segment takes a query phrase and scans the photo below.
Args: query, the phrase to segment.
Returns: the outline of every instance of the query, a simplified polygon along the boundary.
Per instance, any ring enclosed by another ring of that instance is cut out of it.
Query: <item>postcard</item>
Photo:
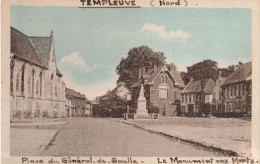
[[[1,53],[2,115],[1,129],[2,151],[2,163],[28,164],[35,163],[55,164],[80,163],[104,164],[117,163],[136,163],[177,164],[186,163],[255,164],[260,163],[260,103],[260,80],[260,45],[260,2],[256,0],[243,1],[237,0],[216,1],[190,0],[82,0],[33,1],[4,0],[2,4],[2,49]]]

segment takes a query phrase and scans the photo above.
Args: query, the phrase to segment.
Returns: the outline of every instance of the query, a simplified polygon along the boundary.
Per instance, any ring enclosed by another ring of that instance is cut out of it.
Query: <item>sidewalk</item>
[[[57,130],[36,129],[25,129],[15,128],[11,128],[10,131],[10,154],[13,156],[24,156],[22,155],[31,156],[36,156],[40,154],[46,147],[51,141],[57,132]]]
[[[44,118],[26,119],[16,119],[11,121],[10,126],[12,128],[30,128],[49,129],[56,129],[57,127],[70,121],[73,117],[67,117],[65,118]]]
[[[248,155],[251,151],[251,125],[250,121],[239,120],[214,118],[214,120],[208,119],[201,119],[205,125],[200,125],[194,124],[200,120],[192,118],[168,118],[164,120],[162,119],[152,121],[130,120],[121,120],[121,122],[134,125],[142,129],[172,137],[185,142],[191,142],[197,145],[212,148],[219,149],[219,151],[223,151],[237,154],[239,156],[244,156]],[[230,124],[226,125],[228,121]],[[209,126],[206,124],[212,124]],[[173,123],[175,124],[171,123],[171,119]],[[214,124],[211,123],[214,122]]]

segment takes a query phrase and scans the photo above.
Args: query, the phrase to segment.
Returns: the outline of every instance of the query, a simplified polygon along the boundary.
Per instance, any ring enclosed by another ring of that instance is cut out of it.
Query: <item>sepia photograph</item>
[[[60,163],[67,163],[72,162],[70,157],[90,157],[79,163],[94,163],[92,157],[114,157],[109,163],[135,163],[134,157],[171,157],[168,163],[181,162],[176,157],[252,157],[252,129],[254,115],[252,101],[253,75],[252,56],[253,52],[252,31],[252,10],[248,8],[198,8],[122,7],[110,7],[42,6],[11,5],[10,10],[10,48],[9,57],[10,73],[8,78],[10,102],[8,125],[10,129],[10,145],[9,149],[10,157],[23,157],[20,163],[31,163],[28,157],[64,157]],[[157,158],[157,163],[166,163],[161,158]],[[121,161],[117,161],[116,157],[128,157]],[[79,5],[86,3],[91,2],[79,1]]]

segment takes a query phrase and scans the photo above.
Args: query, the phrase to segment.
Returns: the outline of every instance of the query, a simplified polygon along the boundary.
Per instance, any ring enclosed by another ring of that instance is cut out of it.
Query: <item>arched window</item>
[[[24,81],[25,73],[25,65],[23,65],[21,71],[21,93],[24,93],[24,83],[25,79]]]
[[[32,90],[31,95],[34,96],[34,86],[35,78],[34,77],[35,73],[35,69],[33,67],[32,71],[31,76],[32,81],[31,86],[32,89],[30,90]]]
[[[160,86],[159,89],[159,98],[165,99],[163,98],[168,98],[168,90],[167,86]]]
[[[20,91],[20,70],[17,74],[16,85],[16,92],[19,93]]]
[[[40,91],[39,95],[42,96],[42,77],[43,75],[42,70],[39,75],[40,83],[40,85],[39,88],[40,86],[39,93]]]
[[[10,64],[10,91],[12,94],[13,90],[13,78],[14,70],[14,66],[15,64],[13,59]]]

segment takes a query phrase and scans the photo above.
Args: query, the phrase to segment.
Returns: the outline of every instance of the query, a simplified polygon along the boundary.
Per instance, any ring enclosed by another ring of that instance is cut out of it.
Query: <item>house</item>
[[[117,87],[111,91],[111,92],[115,94],[122,99],[126,100],[130,100],[131,98],[131,93],[129,89],[125,86],[125,83],[121,82],[120,81],[117,85]]]
[[[216,84],[213,90],[212,106],[212,113],[214,114],[219,113],[223,113],[222,97],[222,85],[225,81],[226,79],[225,77],[221,77],[221,75],[222,71],[220,69],[219,71],[219,76],[217,80],[216,79]]]
[[[250,62],[243,64],[239,65],[239,68],[229,76],[227,78],[223,84],[222,87],[223,95],[222,93],[223,98],[223,102],[224,112],[227,113],[237,113],[247,115],[251,115],[251,107],[252,97],[251,99],[252,93],[252,62]]]
[[[139,69],[139,78],[137,82],[132,86],[135,91],[135,93],[139,93],[140,87],[143,83],[145,92],[144,95],[147,101],[147,105],[151,104],[158,107],[159,109],[159,114],[163,116],[173,116],[175,115],[178,108],[180,108],[180,104],[176,103],[176,102],[180,101],[181,97],[180,93],[183,88],[184,88],[184,84],[180,75],[178,71],[174,70],[170,70],[166,65],[162,65],[160,66],[154,65],[152,69],[149,69],[144,67]],[[133,96],[134,101],[139,96],[135,96],[134,98]]]
[[[191,80],[181,92],[182,97],[181,106],[181,113],[184,114],[191,116],[192,116],[204,113],[204,114],[211,113],[211,107],[213,91],[215,87],[215,83],[214,81],[210,79],[200,80],[194,81],[192,78]]]
[[[81,94],[81,93],[69,88],[66,88],[65,93],[66,91],[66,98],[68,102],[70,102],[71,106],[68,106],[67,111],[68,116],[85,116],[86,104],[86,99],[87,101],[85,94]]]
[[[62,79],[62,75],[57,67],[55,54],[54,39],[53,33],[51,32],[50,36],[41,37],[37,36],[32,37],[24,34],[11,26],[11,35],[10,70],[10,99],[11,110],[10,114],[11,118],[19,118],[50,117],[62,117],[66,116],[65,105],[66,100],[65,97],[65,84]]]

